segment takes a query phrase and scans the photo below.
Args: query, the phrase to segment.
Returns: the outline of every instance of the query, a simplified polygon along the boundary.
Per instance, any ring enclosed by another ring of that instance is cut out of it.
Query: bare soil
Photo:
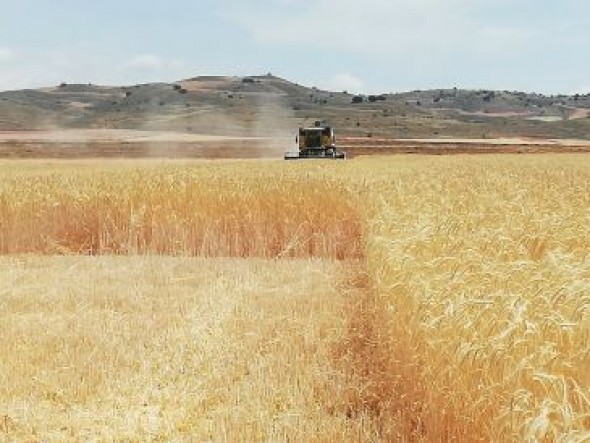
[[[284,150],[282,146],[287,144],[286,140],[276,141],[270,138],[240,137],[182,133],[178,132],[95,129],[77,130],[35,131],[0,131],[0,158],[89,158],[109,157],[131,158],[154,157],[189,158],[254,158],[280,156]]]
[[[276,138],[226,136],[162,131],[117,130],[101,129],[74,129],[49,131],[0,131],[0,158],[148,158],[152,157],[221,159],[226,158],[282,158],[283,152],[292,149],[292,140]],[[466,138],[404,139],[361,137],[339,137],[339,146],[351,157],[363,155],[422,154],[443,155],[448,154],[590,152],[590,141],[575,139],[509,138],[471,139]]]

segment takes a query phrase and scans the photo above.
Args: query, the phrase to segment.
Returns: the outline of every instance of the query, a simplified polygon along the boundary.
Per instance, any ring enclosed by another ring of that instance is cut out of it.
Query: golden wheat
[[[166,166],[137,168],[130,164],[125,163],[106,169],[98,167],[79,171],[61,170],[39,174],[9,172],[0,185],[0,253],[91,254],[139,254],[148,253],[210,257],[294,257],[357,258],[362,255],[360,218],[350,199],[336,180],[318,168],[310,172],[297,165],[275,176],[273,167],[251,164],[202,164],[191,167]]]
[[[367,250],[369,271],[378,293],[375,303],[386,312],[383,350],[391,360],[388,371],[401,377],[391,388],[391,392],[407,398],[396,406],[402,409],[418,403],[407,423],[406,433],[420,438],[495,441],[584,441],[590,428],[590,232],[590,163],[583,157],[552,156],[528,157],[499,156],[425,159],[377,184],[380,190],[371,210]]]
[[[364,267],[352,281],[343,281],[328,299],[329,318],[315,316],[307,326],[320,322],[322,332],[305,339],[308,347],[295,354],[281,354],[280,347],[299,335],[301,330],[281,330],[283,309],[295,313],[295,305],[278,302],[263,308],[278,315],[260,318],[263,331],[282,331],[261,354],[279,356],[281,368],[296,359],[305,368],[322,358],[327,365],[313,370],[320,379],[331,371],[339,375],[331,385],[305,381],[314,393],[297,414],[312,414],[313,427],[325,419],[329,433],[315,435],[303,421],[288,421],[277,427],[268,405],[216,394],[216,383],[203,384],[203,397],[219,399],[202,407],[206,421],[182,421],[186,435],[223,423],[223,433],[210,432],[213,439],[368,439],[428,441],[584,441],[590,435],[590,164],[585,156],[537,156],[511,156],[403,157],[363,159],[338,164],[254,162],[136,164],[122,162],[64,164],[6,163],[10,168],[0,168],[0,249],[1,253],[217,256],[230,257],[364,259]],[[237,313],[219,329],[219,336],[231,337],[219,356],[218,370],[240,367],[229,358],[240,341],[231,328],[257,317],[255,309]],[[255,398],[280,398],[291,405],[299,397],[290,390],[295,379],[282,378],[272,396],[260,384],[248,393]],[[314,271],[314,262],[297,278],[285,270],[290,262],[267,261],[284,281],[277,294]],[[127,430],[115,419],[117,432],[104,434],[110,420],[105,418],[99,434],[103,438],[139,438],[146,426]],[[179,346],[149,355],[148,362],[181,356]],[[245,405],[253,417],[238,413],[230,419],[213,411]],[[332,333],[320,357],[313,352],[328,330]],[[3,293],[11,295],[26,283],[17,281]],[[293,317],[298,324],[311,313],[298,311]],[[239,281],[256,293],[259,282]],[[143,279],[144,271],[130,275],[130,282]],[[159,286],[153,296],[164,290],[170,303],[175,296]],[[22,370],[41,367],[33,358]],[[313,415],[312,410],[328,411],[328,416]],[[119,305],[108,311],[120,316]],[[177,429],[161,436],[183,434]],[[235,433],[241,427],[253,432]],[[256,329],[256,338],[267,333]],[[220,296],[229,290],[219,286]],[[203,285],[216,285],[205,278]]]

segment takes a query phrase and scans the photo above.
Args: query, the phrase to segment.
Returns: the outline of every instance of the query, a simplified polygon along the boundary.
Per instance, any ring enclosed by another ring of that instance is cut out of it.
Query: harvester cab
[[[335,138],[333,129],[329,126],[318,121],[313,127],[304,127],[300,128],[296,137],[296,143],[298,147],[298,151],[285,152],[284,160],[299,159],[346,159],[346,153],[338,149],[335,144]]]

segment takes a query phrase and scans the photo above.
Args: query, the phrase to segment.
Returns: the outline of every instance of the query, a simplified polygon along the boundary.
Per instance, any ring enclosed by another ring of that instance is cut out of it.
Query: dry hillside
[[[293,83],[278,77],[267,75],[248,77],[199,77],[176,82],[113,87],[84,84],[66,84],[42,89],[0,92],[0,130],[75,128],[150,130],[245,136],[284,136],[301,124],[308,124],[317,119],[328,119],[343,135],[400,138],[466,137],[471,138],[517,136],[552,138],[588,138],[590,126],[590,95],[548,96],[511,91],[445,89],[360,96],[354,96],[344,91],[328,91]]]

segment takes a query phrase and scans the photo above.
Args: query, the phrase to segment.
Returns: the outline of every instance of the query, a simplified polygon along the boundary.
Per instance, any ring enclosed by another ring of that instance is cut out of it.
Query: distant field
[[[590,165],[585,154],[551,155],[399,156],[362,158],[344,162],[100,160],[53,161],[41,160],[0,160],[0,324],[5,336],[0,367],[0,430],[9,439],[173,440],[192,435],[199,440],[364,441],[586,441],[590,436],[590,322]]]
[[[283,136],[251,137],[192,134],[183,132],[98,129],[72,129],[66,130],[31,131],[0,131],[0,158],[40,158],[63,159],[94,158],[186,158],[209,159],[281,159],[285,151],[294,149],[294,137],[288,137],[288,130]],[[398,154],[420,154],[443,155],[449,154],[532,153],[581,153],[590,152],[590,142],[586,140],[515,137],[479,138],[459,138],[453,137],[402,139],[369,135],[364,137],[337,136],[338,145],[351,157],[360,156]]]

